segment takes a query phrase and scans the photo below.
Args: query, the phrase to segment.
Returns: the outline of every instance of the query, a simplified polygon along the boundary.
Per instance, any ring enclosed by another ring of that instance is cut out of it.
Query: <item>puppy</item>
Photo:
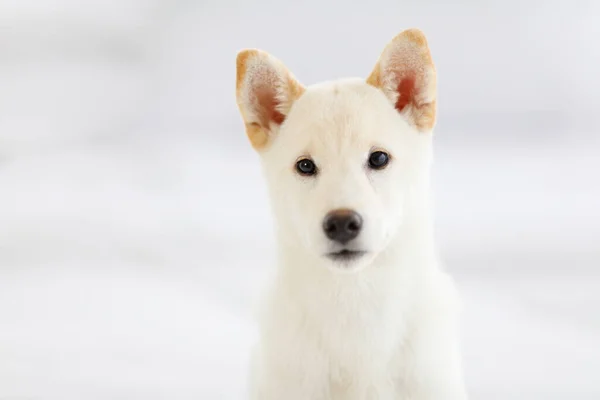
[[[269,189],[276,226],[278,249],[278,273],[267,295],[260,321],[260,342],[254,350],[251,367],[251,398],[255,400],[401,400],[466,400],[459,350],[457,324],[458,297],[452,280],[441,269],[436,258],[430,214],[429,189],[432,137],[436,114],[436,73],[426,38],[420,30],[412,29],[400,33],[386,46],[368,79],[344,79],[304,87],[278,59],[260,50],[242,50],[237,57],[237,101],[251,146],[259,153]]]

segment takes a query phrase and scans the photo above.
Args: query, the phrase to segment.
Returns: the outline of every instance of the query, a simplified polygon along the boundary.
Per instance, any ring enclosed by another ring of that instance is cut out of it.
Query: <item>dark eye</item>
[[[308,159],[300,159],[296,164],[296,169],[298,173],[302,175],[311,176],[316,174],[316,166],[312,160]]]
[[[381,169],[385,167],[388,163],[389,161],[389,156],[387,153],[380,151],[376,151],[372,153],[371,153],[369,157],[368,164],[369,162],[369,167],[373,169]]]

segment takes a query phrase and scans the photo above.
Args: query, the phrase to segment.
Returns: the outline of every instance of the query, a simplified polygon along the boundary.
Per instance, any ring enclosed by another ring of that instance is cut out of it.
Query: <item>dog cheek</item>
[[[286,197],[281,199],[283,201],[282,208],[284,211],[282,218],[289,222],[288,231],[292,233],[302,246],[310,249],[315,247],[315,236],[314,217],[314,207],[311,207],[310,199],[301,191],[295,191],[290,187]]]
[[[403,216],[403,208],[404,200],[401,192],[397,190],[390,190],[380,199],[381,225],[381,239],[378,245],[384,247],[386,246],[396,233],[398,228],[402,224]]]
[[[273,213],[274,220],[278,228],[278,234],[286,236],[286,239],[296,240],[300,239],[302,218],[301,202],[298,198],[299,194],[297,189],[294,186],[294,182],[290,182],[290,176],[273,168],[267,171],[267,178]]]

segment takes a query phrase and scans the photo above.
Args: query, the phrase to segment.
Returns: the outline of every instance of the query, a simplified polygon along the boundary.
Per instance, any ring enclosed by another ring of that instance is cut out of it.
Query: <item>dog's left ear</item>
[[[257,150],[265,148],[275,136],[280,126],[284,121],[295,101],[301,96],[305,89],[294,77],[290,71],[277,59],[264,51],[253,49],[247,49],[238,53],[236,62],[237,72],[236,87],[237,103],[245,123],[247,135],[253,147]]]
[[[421,132],[427,132],[432,130],[435,124],[436,110],[436,73],[425,35],[418,29],[410,29],[404,31],[395,37],[384,49],[373,71],[367,79],[367,83],[382,90],[397,110],[404,117]]]

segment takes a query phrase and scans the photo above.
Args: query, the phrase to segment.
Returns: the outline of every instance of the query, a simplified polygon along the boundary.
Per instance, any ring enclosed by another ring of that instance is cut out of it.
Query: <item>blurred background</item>
[[[235,54],[244,47],[260,47],[281,58],[304,84],[351,76],[367,76],[386,43],[403,28],[419,27],[427,34],[439,74],[439,114],[435,146],[436,225],[440,252],[464,296],[463,347],[467,382],[472,399],[600,399],[600,124],[597,114],[600,101],[600,2],[591,1],[450,2],[434,1],[304,2],[187,0],[1,0],[0,15],[0,399],[244,399],[248,352],[257,335],[251,312],[274,258],[271,219],[258,160],[247,141],[234,99]]]

